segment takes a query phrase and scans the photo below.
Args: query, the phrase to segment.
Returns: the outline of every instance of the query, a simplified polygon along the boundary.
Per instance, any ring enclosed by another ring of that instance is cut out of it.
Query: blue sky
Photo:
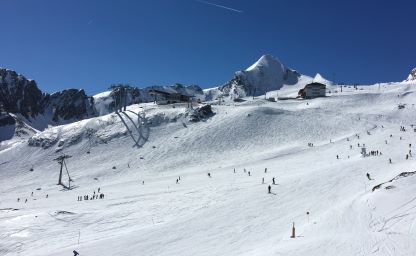
[[[188,84],[197,84],[204,88],[220,85],[233,77],[234,72],[248,67],[262,55],[268,53],[277,57],[286,65],[304,74],[313,75],[318,72],[329,79],[335,75],[335,80],[350,83],[373,83],[387,81],[399,81],[405,79],[412,68],[416,66],[416,40],[415,1],[390,1],[272,0],[213,0],[208,2],[240,10],[236,11],[194,0],[138,0],[134,1],[82,0],[61,1],[55,0],[2,1],[0,13],[1,30],[0,49],[0,66],[13,69],[37,81],[40,88],[48,93],[68,88],[85,88],[90,95],[105,90],[110,84],[120,82],[141,86],[171,84],[177,82]]]

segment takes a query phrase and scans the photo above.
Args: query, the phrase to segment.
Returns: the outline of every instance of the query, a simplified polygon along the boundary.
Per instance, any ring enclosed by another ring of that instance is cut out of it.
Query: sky
[[[140,87],[178,83],[199,85],[204,88],[219,86],[233,77],[235,71],[246,69],[264,54],[270,54],[278,58],[283,64],[304,74],[313,76],[317,73],[337,82],[366,84],[404,80],[416,64],[416,22],[415,17],[416,1],[397,0],[393,1],[363,0],[336,1],[330,0],[180,0],[66,0],[0,0],[1,8],[0,67],[12,69],[28,78],[36,80],[39,87],[48,93],[70,88],[83,88],[91,95],[106,90],[112,83],[127,83]]]

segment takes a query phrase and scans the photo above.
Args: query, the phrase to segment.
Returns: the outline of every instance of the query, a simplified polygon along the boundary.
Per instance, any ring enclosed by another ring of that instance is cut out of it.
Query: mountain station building
[[[304,99],[308,99],[320,97],[325,97],[326,95],[326,85],[321,83],[316,82],[312,82],[314,83],[306,84],[304,88],[299,90],[298,95],[300,97]]]
[[[152,88],[149,90],[149,94],[154,97],[154,102],[157,104],[162,105],[166,104],[183,103],[188,103],[192,100],[193,96],[189,94],[181,92],[178,91],[173,88],[167,87],[160,87],[156,88]]]

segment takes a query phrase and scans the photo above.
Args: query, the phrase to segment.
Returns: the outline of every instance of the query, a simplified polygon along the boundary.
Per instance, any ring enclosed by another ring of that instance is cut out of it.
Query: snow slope
[[[192,123],[187,120],[185,106],[159,106],[151,104],[137,104],[128,107],[128,111],[118,114],[114,113],[66,125],[48,128],[36,134],[30,140],[6,141],[0,143],[0,255],[71,255],[74,248],[82,255],[354,255],[416,255],[416,175],[399,178],[381,186],[373,192],[372,188],[395,177],[403,172],[416,171],[415,156],[405,161],[405,155],[416,146],[415,132],[409,126],[415,123],[415,109],[416,83],[395,83],[360,87],[356,90],[346,87],[342,92],[332,93],[329,97],[310,100],[287,100],[274,103],[261,99],[245,98],[245,102],[213,106],[214,116],[204,121]],[[63,153],[73,156],[66,161],[75,188],[67,191],[56,185],[59,165],[52,160]],[[77,196],[90,195],[99,188],[106,198],[77,202]],[[359,154],[364,143],[367,151],[379,150],[383,155],[363,157]],[[277,184],[272,186],[272,195],[266,191],[274,176]],[[291,95],[293,89],[283,87],[279,93]],[[290,238],[293,221],[296,226],[296,238]],[[398,104],[405,104],[405,109],[398,109]],[[373,180],[366,179],[366,173],[370,173]],[[400,126],[405,126],[406,132],[400,131]]]

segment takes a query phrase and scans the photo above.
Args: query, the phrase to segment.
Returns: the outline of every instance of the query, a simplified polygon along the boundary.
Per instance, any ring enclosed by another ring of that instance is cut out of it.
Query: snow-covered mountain
[[[191,122],[191,116],[185,106],[161,106],[151,103],[131,104],[126,111],[107,114],[49,128],[19,137],[15,136],[0,143],[0,256],[24,256],[72,255],[75,249],[82,255],[97,256],[131,255],[184,256],[240,255],[247,256],[282,255],[340,255],[396,255],[413,256],[416,252],[416,208],[415,105],[416,83],[404,82],[357,87],[349,86],[324,98],[305,100],[291,99],[271,102],[261,97],[247,97],[241,102],[211,106],[216,114],[199,122]],[[56,185],[60,168],[55,159],[64,154],[71,156],[64,167],[64,184],[71,180],[71,190]],[[292,90],[292,85],[286,85],[279,93]],[[98,189],[105,195],[104,199],[97,198]],[[293,222],[296,229],[295,238],[291,238]],[[14,122],[8,116],[4,123]],[[364,147],[367,155],[361,155]]]
[[[42,130],[51,125],[58,125],[65,124],[89,118],[107,114],[115,110],[115,99],[120,98],[117,90],[100,93],[92,97],[86,95],[84,89],[69,89],[57,92],[51,94],[42,92],[38,87],[35,81],[28,79],[24,76],[12,70],[0,68],[0,102],[5,112],[14,114],[17,119],[38,130]],[[149,96],[149,89],[163,86],[152,86],[141,89],[132,87],[127,90],[126,97],[126,101],[127,105],[153,101],[153,97]],[[187,86],[180,84],[175,84],[171,86],[167,86],[181,93],[186,93],[194,96],[198,99],[204,99],[205,97],[201,88],[195,85]]]
[[[0,68],[0,102],[5,111],[13,113],[18,113],[28,118],[34,116],[36,116],[44,112],[44,108],[46,104],[45,99],[46,95],[39,90],[35,81],[27,79],[22,75],[16,73],[15,71],[6,69]]]
[[[30,80],[12,70],[4,69],[0,69],[0,102],[4,111],[10,113],[17,115],[16,117],[21,119],[37,129],[43,129],[50,125],[57,125],[80,120],[89,117],[95,116],[93,99],[85,94],[85,90],[73,89],[65,90],[51,94],[45,93],[40,90],[34,80]]]
[[[279,90],[281,88],[286,85],[297,85],[302,80],[307,80],[311,82],[312,78],[301,74],[296,71],[289,68],[284,65],[276,58],[271,55],[263,55],[259,60],[245,70],[236,72],[234,78],[218,88],[214,88],[205,90],[205,94],[207,95],[207,99],[214,99],[220,96],[233,99],[249,96],[256,96],[265,94],[266,92]]]
[[[42,130],[51,125],[59,125],[73,122],[110,113],[115,110],[116,100],[120,98],[117,90],[106,91],[93,96],[88,96],[83,89],[69,89],[51,94],[45,93],[40,90],[34,80],[30,80],[14,71],[6,69],[0,69],[0,99],[6,112],[15,114],[18,119],[37,130]],[[265,94],[270,91],[275,91],[284,88],[290,89],[285,91],[287,95],[296,96],[298,90],[307,83],[314,81],[320,81],[329,85],[332,83],[317,74],[314,78],[303,75],[285,66],[276,58],[270,55],[263,55],[259,60],[245,70],[236,72],[234,78],[223,85],[216,88],[203,90],[197,85],[186,86],[181,84],[175,84],[171,86],[151,86],[143,88],[132,87],[127,90],[126,97],[127,105],[153,101],[153,97],[149,95],[149,90],[153,88],[169,88],[185,94],[192,95],[199,100],[214,100],[220,97],[231,100],[248,96]]]
[[[416,81],[411,79],[404,82],[353,87],[346,85],[342,90],[331,90],[332,83],[319,74],[309,77],[287,68],[276,59],[267,54],[246,70],[237,73],[233,80],[221,87],[203,91],[197,86],[176,85],[161,88],[194,95],[203,99],[214,99],[219,96],[230,99],[243,98],[231,104],[195,105],[193,110],[181,105],[174,106],[153,104],[148,88],[130,88],[127,92],[127,111],[113,112],[118,91],[112,90],[88,97],[83,90],[70,89],[52,94],[41,93],[35,82],[9,70],[1,70],[0,89],[3,105],[0,114],[0,255],[10,256],[21,255],[34,256],[71,255],[74,249],[82,255],[98,256],[129,255],[186,255],[199,256],[226,255],[309,255],[313,256],[330,255],[416,255],[416,212],[415,109]],[[294,99],[299,89],[312,81],[325,83],[332,92],[327,97],[304,100]],[[56,159],[63,155],[71,156],[63,166],[65,187],[56,185],[60,168]],[[273,102],[261,97],[246,97],[266,92],[286,99]],[[290,238],[293,222],[296,229],[295,238]],[[96,197],[103,192],[104,200]]]
[[[416,81],[416,68],[414,68],[411,72],[408,77],[405,81]]]

